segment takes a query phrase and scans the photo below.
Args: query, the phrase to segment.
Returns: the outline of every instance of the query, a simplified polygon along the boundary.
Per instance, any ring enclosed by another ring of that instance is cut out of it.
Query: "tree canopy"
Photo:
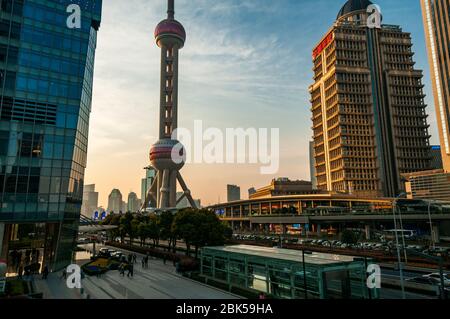
[[[181,210],[177,213],[165,212],[159,215],[152,214],[148,215],[143,215],[127,213],[123,215],[118,215],[110,214],[102,223],[106,225],[115,225],[119,228],[113,231],[113,236],[120,236],[122,243],[127,235],[130,240],[130,245],[134,239],[139,238],[141,245],[145,245],[147,239],[152,240],[154,246],[158,245],[160,240],[164,240],[168,242],[169,250],[176,252],[176,248],[177,240],[183,240],[186,245],[188,255],[193,247],[197,258],[199,248],[206,246],[219,246],[224,244],[227,239],[231,238],[232,232],[231,228],[225,224],[211,211],[204,209],[200,210],[191,208]]]

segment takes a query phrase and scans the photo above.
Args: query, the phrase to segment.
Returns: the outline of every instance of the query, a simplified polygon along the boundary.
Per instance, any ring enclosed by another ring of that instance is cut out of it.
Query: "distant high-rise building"
[[[227,201],[230,202],[235,201],[239,201],[241,198],[240,189],[241,188],[235,185],[227,185]]]
[[[147,208],[152,207],[152,208],[156,208],[156,202],[151,196],[147,197],[149,191],[155,179],[156,175],[156,171],[153,167],[149,166],[145,168],[144,168],[146,172],[145,179],[144,177],[141,181],[141,206],[145,204],[146,197],[148,200]]]
[[[84,186],[83,195],[83,201],[81,210],[81,214],[86,217],[88,218],[92,218],[94,214],[98,209],[98,205],[99,193],[95,191],[95,184],[91,184],[93,185],[86,185]]]
[[[57,271],[73,263],[73,252],[76,246],[86,164],[90,114],[92,105],[93,76],[97,36],[101,20],[102,0],[0,0],[0,259],[8,262],[8,274],[15,275],[18,267],[12,267],[11,252],[17,249],[36,252],[31,256],[33,264],[47,265],[50,270]],[[68,6],[75,3],[81,7],[81,27],[68,23],[74,15],[67,11]],[[35,235],[30,239],[30,232]]]
[[[136,193],[132,192],[130,194],[129,192],[128,198],[127,211],[134,213],[139,211],[141,204],[139,198],[138,198]]]
[[[441,152],[443,160],[443,168],[445,172],[450,173],[450,30],[450,4],[448,0],[421,0],[422,9],[426,40],[428,51],[429,63],[431,70],[431,77],[440,138],[441,144]]]
[[[442,170],[443,168],[443,159],[441,149],[442,148],[438,145],[434,145],[433,147],[432,145],[431,157],[432,155],[432,160],[431,169],[434,170]]]
[[[313,120],[315,164],[318,188],[324,190],[370,196],[396,196],[405,189],[401,174],[431,169],[431,151],[423,89],[422,72],[414,68],[411,35],[398,26],[384,25],[377,27],[367,26],[368,13],[366,8],[372,3],[367,0],[350,0],[342,7],[332,28],[322,39],[313,52],[314,74],[314,83],[310,88]]]
[[[450,203],[450,173],[447,173],[442,170],[433,170],[429,171],[406,174],[404,175],[407,194],[409,198],[416,199],[443,201]]]
[[[249,189],[248,192],[248,197],[251,198],[251,196],[257,192],[255,188],[253,187]]]
[[[109,196],[108,201],[108,213],[113,212],[117,214],[121,212],[125,213],[122,197],[120,190],[116,189],[114,189]]]
[[[314,143],[312,140],[309,144],[310,148],[309,149],[310,171],[310,175],[312,187],[313,190],[316,190],[317,188],[316,166],[316,164],[314,152]]]

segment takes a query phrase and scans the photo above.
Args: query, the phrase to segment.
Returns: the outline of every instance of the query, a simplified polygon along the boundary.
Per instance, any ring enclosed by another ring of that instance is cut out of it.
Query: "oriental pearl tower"
[[[175,209],[177,205],[185,196],[193,208],[197,208],[195,203],[180,173],[181,168],[185,165],[185,150],[181,143],[173,138],[173,132],[178,128],[178,72],[179,50],[183,48],[186,38],[186,33],[184,28],[181,23],[174,19],[174,0],[168,0],[168,17],[157,25],[155,32],[156,43],[161,50],[161,76],[160,99],[159,140],[151,147],[150,154],[150,160],[151,164],[157,171],[156,177],[153,184],[149,190],[141,210],[145,210],[151,198],[156,203],[157,209]],[[177,200],[176,196],[177,182],[178,181],[183,190],[183,196]]]

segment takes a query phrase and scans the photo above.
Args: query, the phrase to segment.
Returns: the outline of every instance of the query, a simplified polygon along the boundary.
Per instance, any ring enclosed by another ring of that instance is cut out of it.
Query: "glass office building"
[[[15,273],[20,266],[38,268],[48,264],[50,269],[57,270],[70,264],[76,239],[81,208],[88,141],[89,116],[91,111],[93,72],[97,37],[101,19],[102,0],[0,0],[1,7],[0,18],[0,259],[8,260],[8,273]],[[74,11],[69,10],[72,4],[78,5]],[[81,25],[71,24],[79,19]]]

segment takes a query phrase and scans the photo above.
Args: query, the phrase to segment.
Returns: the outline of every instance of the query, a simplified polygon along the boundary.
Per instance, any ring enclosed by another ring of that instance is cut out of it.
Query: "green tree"
[[[144,223],[145,222],[140,222],[138,226],[137,233],[137,235],[139,236],[140,242],[140,244],[141,248],[143,246],[145,242],[148,237],[148,232],[147,230],[148,224]]]
[[[169,241],[168,242],[168,250],[171,251],[171,248],[175,254],[176,252],[176,248],[177,240],[176,236],[172,230],[172,226],[174,221],[174,216],[171,212],[167,211],[162,213],[159,217],[160,239]]]
[[[198,249],[205,246],[216,246],[223,245],[227,238],[231,238],[232,231],[226,224],[222,223],[218,217],[213,212],[206,210],[184,209],[176,214],[173,224],[173,231],[179,238],[184,240],[187,248],[187,254],[190,254],[191,246],[194,246],[196,259],[198,256]]]
[[[207,246],[221,246],[225,244],[226,240],[231,238],[232,230],[224,223],[219,219],[215,213],[205,209],[198,211],[197,223],[196,227],[200,230],[197,232],[199,235],[198,239],[195,243],[195,255],[197,259],[198,253],[199,248]]]
[[[128,235],[130,239],[130,245],[132,242],[132,240],[134,236],[134,232],[136,225],[132,226],[132,222],[134,218],[132,214],[131,213],[127,213],[121,217],[120,220],[120,225],[119,227],[121,240],[122,244],[124,242],[124,238]]]
[[[196,217],[196,211],[192,209],[185,209],[178,212],[175,217],[172,224],[172,233],[178,238],[184,240],[187,249],[186,254],[190,255],[191,248],[192,244],[197,241],[198,232],[201,230],[196,229],[197,224]]]
[[[112,213],[108,215],[101,223],[103,225],[117,226],[118,228],[108,231],[108,234],[111,241],[113,241],[115,237],[120,237],[120,227],[119,229],[120,224],[120,220],[121,216],[116,214],[112,214]]]
[[[161,234],[160,220],[159,219],[156,215],[151,215],[147,224],[148,239],[149,238],[153,240],[153,245],[155,248],[157,244],[158,246]]]

